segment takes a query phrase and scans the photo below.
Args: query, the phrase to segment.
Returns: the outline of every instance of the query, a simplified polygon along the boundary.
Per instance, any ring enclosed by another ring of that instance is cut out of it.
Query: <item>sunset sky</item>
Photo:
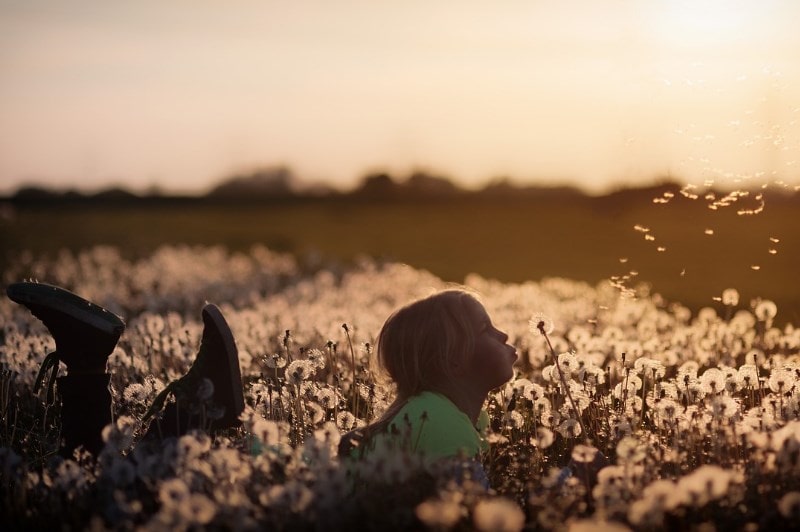
[[[795,0],[716,0],[416,1],[170,1],[0,0],[0,192],[9,192],[25,182],[88,189],[119,184],[138,191],[155,184],[172,191],[200,192],[232,173],[281,164],[290,166],[301,179],[352,188],[367,171],[384,170],[400,176],[421,167],[467,186],[479,186],[500,175],[525,183],[570,183],[598,192],[611,185],[646,181],[667,174],[689,181],[763,179],[800,183],[800,3]]]

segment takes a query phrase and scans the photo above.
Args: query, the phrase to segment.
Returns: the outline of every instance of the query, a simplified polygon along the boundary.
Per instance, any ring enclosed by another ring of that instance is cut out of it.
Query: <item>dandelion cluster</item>
[[[412,456],[376,453],[357,466],[359,475],[370,478],[369,492],[354,490],[351,472],[335,451],[343,433],[375,421],[393,400],[393,387],[373,366],[373,346],[384,319],[398,306],[448,286],[434,275],[406,266],[365,261],[347,269],[308,271],[289,258],[259,247],[246,254],[230,254],[222,248],[165,247],[148,258],[129,262],[115,249],[97,248],[74,255],[65,251],[55,259],[24,257],[5,273],[5,283],[30,276],[71,289],[125,316],[128,331],[109,360],[115,409],[114,423],[103,431],[105,448],[96,460],[79,453],[68,459],[58,458],[59,410],[33,391],[38,366],[55,345],[44,327],[22,307],[0,299],[2,374],[0,378],[0,489],[4,526],[23,528],[201,529],[406,528],[501,530],[540,529],[691,529],[713,523],[719,528],[788,527],[800,513],[800,328],[773,326],[779,309],[769,300],[742,307],[736,290],[725,291],[717,304],[693,315],[685,307],[649,297],[621,298],[612,282],[590,285],[561,278],[507,285],[471,274],[464,283],[478,293],[497,326],[506,331],[520,356],[513,380],[490,394],[487,404],[491,448],[482,463],[492,487],[488,492],[466,474],[459,484],[430,472],[418,473]],[[200,430],[165,442],[142,441],[142,417],[153,398],[192,364],[202,333],[199,311],[206,299],[221,306],[238,344],[246,404],[241,427],[213,437]]]

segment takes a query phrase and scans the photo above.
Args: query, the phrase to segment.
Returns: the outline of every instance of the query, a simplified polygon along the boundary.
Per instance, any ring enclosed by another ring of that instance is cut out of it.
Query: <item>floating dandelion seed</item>
[[[552,334],[554,327],[554,323],[548,316],[538,313],[533,315],[529,321],[530,328],[531,332],[535,333],[546,334]]]

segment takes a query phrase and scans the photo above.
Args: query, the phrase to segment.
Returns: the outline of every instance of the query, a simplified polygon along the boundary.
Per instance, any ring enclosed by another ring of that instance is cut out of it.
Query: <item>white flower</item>
[[[305,354],[307,359],[312,365],[316,369],[324,369],[326,362],[325,354],[319,349],[309,349]]]
[[[740,387],[746,389],[758,388],[758,371],[756,366],[751,364],[744,364],[738,369],[737,381]]]
[[[182,503],[189,498],[190,492],[188,487],[182,479],[178,478],[173,478],[163,481],[159,487],[159,500],[163,506],[168,507],[176,508]]]
[[[205,495],[198,493],[193,493],[188,497],[181,501],[177,508],[180,515],[190,523],[194,524],[203,525],[209,524],[216,514],[216,505]]]
[[[782,516],[787,519],[791,519],[797,522],[800,520],[800,492],[796,491],[792,491],[785,494],[778,502],[778,508]]]
[[[587,519],[573,520],[568,523],[567,532],[630,532],[631,529],[620,523],[594,518]]]
[[[554,327],[553,321],[545,315],[540,313],[536,313],[530,318],[529,322],[530,330],[535,334],[544,334],[548,335],[553,333]]]
[[[699,380],[703,387],[705,392],[715,394],[719,393],[725,389],[725,376],[722,371],[716,368],[709,368],[701,375]]]
[[[599,451],[597,448],[590,446],[582,444],[577,444],[573,449],[571,456],[572,460],[578,463],[590,463],[594,461]]]
[[[545,449],[552,445],[554,441],[554,435],[552,431],[547,428],[543,427],[538,427],[536,430],[536,436],[530,439],[531,444],[541,449]]]
[[[448,500],[428,500],[418,505],[415,510],[416,516],[428,527],[435,529],[447,529],[452,527],[462,518],[462,508],[457,502]]]
[[[646,449],[638,440],[632,437],[624,437],[617,445],[616,451],[619,459],[624,462],[641,462],[646,456]]]
[[[760,321],[769,322],[777,315],[777,305],[773,301],[769,300],[761,300],[756,306],[754,310],[754,314]]]
[[[264,358],[265,363],[269,368],[274,369],[279,369],[285,367],[287,363],[286,357],[280,354],[276,353],[275,354],[268,356]]]
[[[558,426],[557,430],[563,437],[568,438],[575,438],[581,435],[582,430],[580,425],[577,420],[571,418],[565,420]]]
[[[286,367],[285,374],[288,382],[298,385],[311,376],[314,370],[313,364],[306,360],[295,360]]]
[[[474,509],[473,519],[476,528],[481,531],[486,532],[516,532],[522,530],[525,520],[525,516],[523,512],[515,502],[505,498],[497,497],[495,498],[482,500],[477,503]]]
[[[772,391],[776,393],[785,393],[792,388],[795,382],[795,374],[793,371],[783,368],[772,370],[768,382],[769,386]]]
[[[681,478],[678,482],[678,490],[686,493],[688,501],[694,506],[698,508],[703,507],[708,501],[719,499],[727,493],[730,484],[733,477],[732,473],[715,465],[703,465],[690,474]]]

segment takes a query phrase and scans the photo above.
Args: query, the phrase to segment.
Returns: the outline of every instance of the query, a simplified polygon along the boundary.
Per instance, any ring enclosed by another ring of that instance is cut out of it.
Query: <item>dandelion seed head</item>
[[[421,503],[415,508],[415,515],[428,527],[435,529],[448,529],[456,525],[463,515],[462,507],[458,503],[448,500],[429,500]]]
[[[553,333],[554,327],[554,323],[546,314],[536,313],[530,318],[529,323],[531,332],[535,334],[544,334],[548,335]]]
[[[266,366],[271,369],[279,369],[285,367],[287,363],[286,357],[280,354],[276,353],[275,354],[267,356],[264,359]]]
[[[483,499],[476,504],[473,513],[473,519],[476,529],[485,532],[517,532],[522,530],[525,520],[525,516],[523,512],[516,503],[508,499],[499,497],[488,499]]]
[[[159,499],[162,505],[169,507],[173,507],[177,508],[180,504],[189,498],[190,494],[189,488],[185,482],[185,481],[179,478],[173,478],[163,481],[159,487]]]
[[[213,501],[203,494],[199,493],[192,493],[178,504],[178,512],[187,522],[193,525],[206,525],[211,522],[216,514],[216,506]]]
[[[734,288],[730,288],[723,290],[721,300],[724,305],[729,306],[734,306],[738,305],[740,296],[738,291]]]
[[[582,431],[580,423],[576,419],[570,418],[560,423],[557,429],[560,434],[565,438],[576,438],[581,435]]]
[[[534,437],[532,437],[530,443],[540,449],[546,449],[553,444],[555,438],[553,432],[549,429],[545,427],[537,427],[536,432]]]
[[[757,318],[761,321],[769,321],[773,319],[777,314],[777,305],[773,301],[764,299],[758,302],[754,309],[754,313]]]
[[[800,491],[791,491],[782,496],[777,505],[780,513],[786,519],[800,520]]]
[[[589,518],[587,519],[583,519],[571,520],[568,524],[567,532],[630,532],[631,529],[620,523],[612,521],[608,521],[598,518]]]
[[[571,455],[572,460],[578,463],[590,463],[594,461],[599,451],[597,448],[587,445],[581,444],[577,444],[573,449]]]

